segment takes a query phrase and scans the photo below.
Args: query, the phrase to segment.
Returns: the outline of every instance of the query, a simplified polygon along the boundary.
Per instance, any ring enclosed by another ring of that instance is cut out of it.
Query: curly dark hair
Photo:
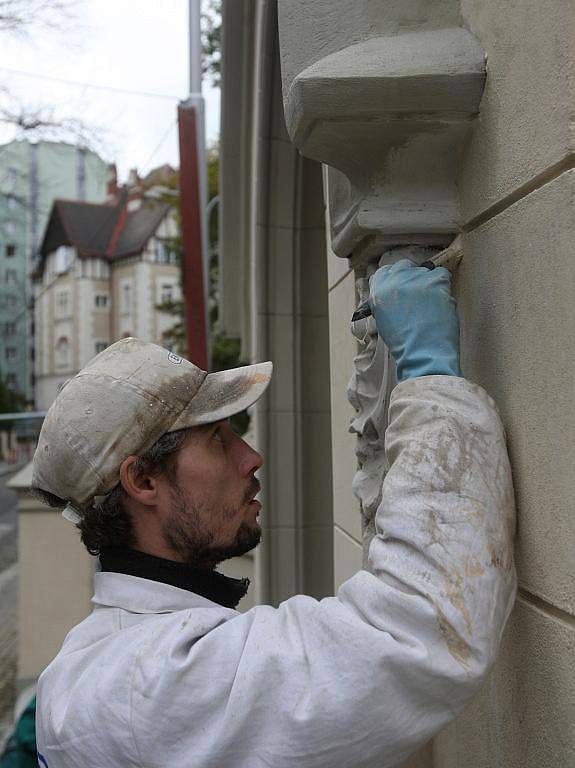
[[[125,506],[126,492],[120,482],[106,497],[101,504],[91,506],[81,512],[81,520],[76,525],[80,532],[81,539],[90,554],[99,555],[103,548],[114,546],[131,546],[134,542],[134,533],[131,519]],[[153,476],[165,475],[170,479],[175,479],[175,467],[177,455],[192,427],[164,434],[147,451],[140,455],[134,465],[135,474],[147,474]],[[63,509],[68,502],[40,488],[31,488],[32,493],[50,507]]]

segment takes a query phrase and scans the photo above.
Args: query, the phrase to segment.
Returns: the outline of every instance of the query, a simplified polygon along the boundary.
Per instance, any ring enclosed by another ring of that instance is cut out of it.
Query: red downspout
[[[194,107],[179,105],[178,110],[180,166],[179,176],[182,241],[182,274],[187,345],[187,359],[206,371],[208,366],[206,315],[206,299],[204,293],[203,257],[201,215],[201,204],[197,148],[196,116]]]

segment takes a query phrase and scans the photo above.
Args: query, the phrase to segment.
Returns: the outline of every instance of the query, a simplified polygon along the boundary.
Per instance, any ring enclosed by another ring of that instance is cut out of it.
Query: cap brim
[[[197,392],[172,425],[169,431],[215,422],[228,418],[244,410],[256,402],[266,389],[271,379],[273,365],[270,361],[247,366],[208,374]]]

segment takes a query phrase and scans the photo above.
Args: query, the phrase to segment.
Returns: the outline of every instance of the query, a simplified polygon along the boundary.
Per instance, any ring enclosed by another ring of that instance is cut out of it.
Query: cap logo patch
[[[172,363],[179,365],[183,362],[183,359],[171,351],[168,356],[168,360]]]

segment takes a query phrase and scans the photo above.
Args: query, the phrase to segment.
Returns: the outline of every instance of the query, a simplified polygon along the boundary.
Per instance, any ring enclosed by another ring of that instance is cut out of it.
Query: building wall
[[[99,202],[104,200],[106,193],[106,163],[95,153],[67,144],[55,142],[39,142],[33,145],[26,141],[15,141],[3,146],[0,155],[0,286],[0,372],[11,377],[15,382],[15,387],[32,400],[34,388],[32,377],[34,367],[31,358],[32,341],[30,317],[27,306],[31,299],[31,286],[28,278],[54,199],[58,197]],[[16,284],[6,284],[6,270],[17,270]],[[7,258],[6,245],[16,245],[16,256]],[[6,347],[17,349],[16,357],[7,358]],[[6,324],[15,322],[15,328]]]
[[[535,768],[572,765],[575,748],[575,678],[572,661],[575,642],[575,562],[572,556],[575,434],[572,400],[574,375],[572,242],[575,234],[572,114],[575,16],[573,4],[553,0],[500,3],[491,0],[385,3],[367,0],[350,5],[336,0],[306,4],[304,0],[279,0],[283,87],[290,137],[303,153],[337,168],[326,171],[333,256],[328,255],[336,585],[362,564],[361,546],[369,543],[369,521],[362,527],[349,491],[356,464],[352,441],[346,432],[350,416],[343,392],[358,350],[347,332],[356,289],[387,247],[397,244],[441,245],[462,230],[465,257],[453,284],[461,321],[462,368],[466,376],[484,386],[497,402],[507,431],[518,509],[516,556],[520,585],[517,603],[504,636],[500,656],[487,684],[466,711],[410,762],[410,766],[445,768]],[[417,99],[410,89],[420,75],[425,85]],[[458,40],[450,60],[449,43]]]
[[[575,378],[574,314],[572,292],[575,278],[571,247],[575,233],[572,115],[575,17],[573,4],[550,0],[517,4],[472,0],[462,3],[463,19],[480,41],[487,55],[488,73],[479,120],[470,140],[459,177],[461,211],[465,234],[465,257],[455,285],[462,325],[462,366],[466,376],[483,385],[498,403],[507,431],[519,517],[516,553],[520,590],[499,660],[486,688],[462,716],[435,741],[435,764],[441,768],[487,768],[494,765],[524,768],[571,765],[575,751],[575,678],[573,658],[575,643],[575,561],[573,557],[575,483],[572,468],[575,451],[575,413],[571,400]]]
[[[245,358],[253,361],[271,359],[274,363],[274,376],[266,396],[257,403],[252,414],[254,443],[266,462],[258,474],[262,482],[262,543],[255,552],[255,601],[276,604],[299,591],[319,597],[332,593],[333,573],[332,510],[327,293],[323,197],[320,165],[301,159],[290,144],[283,118],[275,4],[244,2],[224,4],[222,144],[223,155],[221,187],[224,197],[221,217],[224,327],[229,334],[240,334]],[[240,71],[247,78],[240,86],[231,78]]]
[[[173,317],[156,309],[168,287],[175,302],[181,297],[180,265],[156,263],[155,237],[151,239],[143,254],[110,264],[106,259],[77,259],[66,273],[57,276],[55,269],[55,254],[50,254],[47,259],[42,280],[38,283],[35,309],[37,350],[36,357],[37,407],[41,410],[48,408],[56,396],[61,385],[89,362],[104,347],[130,334],[161,345],[164,332],[176,321]],[[58,364],[57,347],[60,338],[68,339],[70,346],[69,366]],[[64,317],[58,310],[58,298],[64,291],[68,296],[68,310]],[[125,284],[130,285],[131,299],[126,307],[122,291]],[[173,230],[173,223],[168,223],[160,230],[166,238]],[[96,296],[107,296],[106,306],[97,306]]]

